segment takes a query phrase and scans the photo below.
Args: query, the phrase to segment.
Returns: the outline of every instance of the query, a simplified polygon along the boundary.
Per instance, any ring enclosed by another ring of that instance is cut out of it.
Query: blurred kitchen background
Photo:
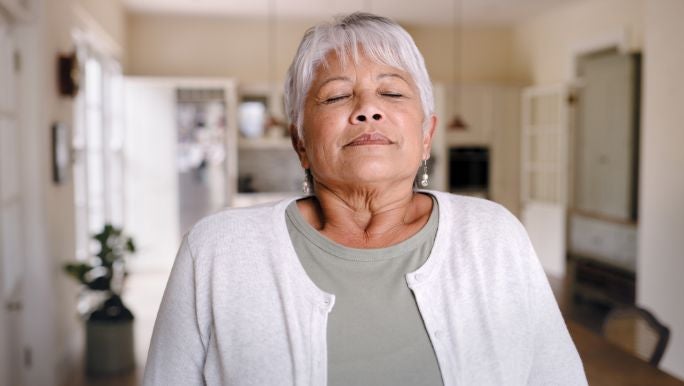
[[[283,103],[282,81],[302,35],[308,27],[335,14],[363,10],[395,18],[412,34],[426,61],[434,86],[438,127],[430,167],[430,188],[487,198],[503,204],[523,222],[558,296],[565,316],[600,335],[603,318],[615,306],[635,305],[650,310],[672,333],[659,369],[684,380],[684,150],[684,48],[684,0],[325,0],[252,0],[0,0],[0,385],[138,385],[157,308],[180,238],[201,216],[232,206],[243,206],[299,195],[304,174],[291,147]],[[87,261],[95,252],[91,236],[109,223],[122,228],[137,241],[137,253],[129,259],[123,299],[135,316],[134,333],[135,371],[112,377],[89,377],[84,374],[85,327],[78,314],[81,289],[61,268],[69,260]]]

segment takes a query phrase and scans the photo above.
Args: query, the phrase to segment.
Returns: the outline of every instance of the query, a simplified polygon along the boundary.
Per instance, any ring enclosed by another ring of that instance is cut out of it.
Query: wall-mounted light
[[[58,69],[57,73],[58,79],[58,91],[61,96],[74,97],[78,93],[80,82],[80,68],[76,52],[74,52],[67,54],[59,54],[57,63]]]

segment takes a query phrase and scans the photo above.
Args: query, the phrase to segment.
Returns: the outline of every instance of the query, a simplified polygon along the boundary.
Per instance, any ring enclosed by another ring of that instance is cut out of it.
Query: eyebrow
[[[327,84],[334,81],[346,81],[351,82],[351,80],[349,77],[343,76],[337,76],[329,78],[322,82],[319,88],[321,88]]]
[[[408,84],[410,84],[404,77],[397,73],[380,73],[375,79],[380,80],[386,78],[397,78],[403,81]],[[321,83],[320,88],[331,82],[336,81],[344,81],[351,82],[351,78],[344,76],[336,76],[327,79]]]
[[[410,84],[404,77],[397,73],[383,73],[379,75],[378,75],[377,79],[380,80],[380,79],[389,78],[397,78],[403,81],[408,84]]]

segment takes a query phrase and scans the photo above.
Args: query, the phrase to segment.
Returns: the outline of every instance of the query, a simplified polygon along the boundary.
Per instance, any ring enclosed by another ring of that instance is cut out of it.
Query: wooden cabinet
[[[615,265],[608,262],[590,258],[573,256],[570,261],[571,291],[576,300],[595,302],[610,306],[628,304],[635,304],[636,286],[634,272]]]

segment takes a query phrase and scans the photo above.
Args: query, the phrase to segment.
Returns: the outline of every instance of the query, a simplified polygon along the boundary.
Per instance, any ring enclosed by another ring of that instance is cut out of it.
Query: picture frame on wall
[[[52,153],[52,168],[53,182],[58,185],[63,183],[66,180],[69,166],[69,152],[68,131],[66,125],[61,122],[57,122],[52,125],[51,131]]]

